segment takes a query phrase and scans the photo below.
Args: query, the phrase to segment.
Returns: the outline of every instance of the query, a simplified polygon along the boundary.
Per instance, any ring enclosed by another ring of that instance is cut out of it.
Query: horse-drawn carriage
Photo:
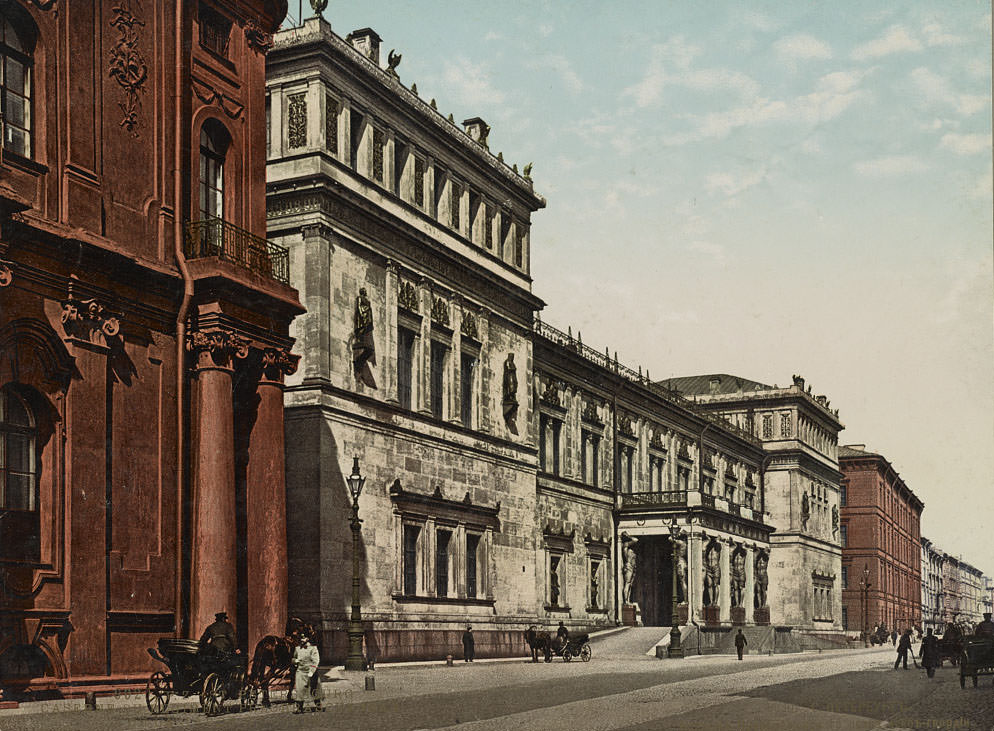
[[[964,638],[962,644],[962,651],[960,657],[960,680],[961,688],[965,688],[967,676],[972,678],[974,688],[978,685],[978,675],[994,675],[994,637],[988,636],[974,636]]]
[[[167,638],[159,640],[157,649],[148,648],[149,655],[167,666],[169,672],[157,671],[152,674],[147,682],[145,694],[146,703],[151,713],[161,715],[166,709],[173,694],[188,697],[198,693],[202,710],[210,716],[222,713],[225,700],[237,700],[243,710],[254,708],[258,697],[257,686],[248,679],[246,658],[242,655],[212,652],[203,652],[196,640]]]
[[[587,662],[591,659],[592,655],[588,634],[577,634],[568,638],[565,643],[547,631],[536,631],[533,625],[525,634],[525,639],[530,648],[533,662],[537,662],[539,653],[543,653],[545,662],[551,662],[554,655],[563,658],[564,662],[571,662],[574,657],[579,657],[583,662]]]
[[[964,647],[964,630],[958,625],[953,623],[949,623],[944,632],[937,642],[940,667],[943,660],[949,660],[954,667],[960,662]]]
[[[592,656],[592,651],[589,642],[589,636],[586,634],[578,634],[568,638],[567,642],[561,645],[558,650],[553,650],[563,658],[564,662],[570,662],[574,657],[578,657],[584,662],[589,662]]]

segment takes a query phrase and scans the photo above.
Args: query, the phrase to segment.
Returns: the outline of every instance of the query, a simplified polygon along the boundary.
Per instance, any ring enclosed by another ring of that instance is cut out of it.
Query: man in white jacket
[[[319,682],[315,691],[311,690],[311,680],[317,670],[320,660],[319,652],[316,646],[312,644],[308,635],[303,633],[293,655],[293,663],[296,670],[293,689],[296,706],[294,713],[302,713],[305,700],[313,700],[316,708],[321,708],[321,692]]]

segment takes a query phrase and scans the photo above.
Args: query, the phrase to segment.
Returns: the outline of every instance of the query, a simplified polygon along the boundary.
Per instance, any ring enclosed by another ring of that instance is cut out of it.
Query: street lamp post
[[[869,648],[868,625],[868,591],[871,585],[869,581],[869,573],[868,564],[864,564],[864,568],[862,572],[862,577],[860,583],[862,603],[863,627],[864,646]]]
[[[678,625],[678,607],[677,584],[678,580],[677,569],[677,539],[681,532],[674,515],[669,527],[671,538],[671,549],[672,579],[672,627],[670,633],[670,642],[667,654],[669,658],[684,658],[684,653],[681,643],[681,632]]]
[[[358,515],[359,507],[358,500],[365,482],[359,471],[359,460],[356,455],[353,463],[352,474],[346,479],[352,499],[352,515],[350,519],[353,540],[352,597],[351,615],[348,627],[349,650],[345,662],[345,669],[359,671],[364,669],[364,662],[362,646],[364,633],[361,622],[359,562],[359,545],[361,525],[361,521]]]

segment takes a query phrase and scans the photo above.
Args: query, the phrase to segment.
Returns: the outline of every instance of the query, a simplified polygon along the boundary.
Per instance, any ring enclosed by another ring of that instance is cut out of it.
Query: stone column
[[[308,83],[305,97],[308,111],[307,120],[307,149],[325,149],[324,118],[324,87],[319,77],[316,76],[308,79]]]
[[[720,622],[725,623],[730,621],[730,584],[731,580],[730,567],[730,557],[731,541],[727,539],[719,539],[718,544],[720,551],[720,583],[719,592]]]
[[[388,129],[385,134],[386,138],[383,155],[384,175],[384,185],[390,192],[399,191],[399,187],[397,184],[397,172],[395,169],[395,151],[396,143],[395,134],[392,129]]]
[[[198,331],[190,335],[187,346],[194,354],[196,366],[196,385],[191,424],[191,441],[194,446],[192,459],[193,475],[191,555],[191,630],[199,632],[213,621],[215,612],[226,611],[234,625],[237,599],[237,564],[236,501],[234,485],[234,427],[232,386],[233,360],[247,356],[247,342],[228,331],[214,330],[208,332]]]
[[[451,314],[451,325],[453,332],[451,340],[450,356],[451,360],[449,371],[451,382],[448,401],[449,405],[448,422],[461,424],[461,376],[462,366],[461,357],[462,353],[461,346],[462,335],[461,331],[462,309],[463,301],[457,293],[452,299]]]
[[[435,175],[436,177],[435,160],[431,157],[426,158],[426,171],[424,187],[427,198],[428,199],[425,206],[425,210],[428,215],[433,218],[437,218],[437,204],[435,194]]]
[[[352,155],[351,132],[351,109],[349,99],[342,97],[340,105],[340,111],[338,119],[339,147],[338,158],[347,166],[353,165]]]
[[[466,529],[464,523],[460,523],[454,530],[450,543],[450,550],[452,569],[450,576],[450,594],[460,598],[465,598],[467,582],[466,569],[467,560],[466,555]]]
[[[246,540],[248,616],[247,620],[249,648],[253,648],[258,640],[269,634],[280,635],[286,627],[288,578],[283,396],[283,377],[295,372],[298,359],[287,350],[266,349],[262,354],[262,371],[256,392],[258,399],[256,418],[249,435],[249,456],[246,468]]]
[[[414,409],[424,414],[430,414],[430,345],[432,297],[430,282],[422,277],[418,286],[418,293],[420,301],[421,323],[420,333],[414,346],[416,366],[412,375],[412,387],[416,392],[411,396]]]
[[[754,548],[751,544],[745,547],[745,586],[743,600],[743,604],[745,608],[745,620],[746,624],[754,624],[754,590],[755,586],[754,579]]]
[[[281,86],[276,86],[270,89],[270,123],[269,138],[270,158],[281,158],[284,154],[284,135],[283,131],[285,98]]]
[[[688,574],[688,616],[702,623],[704,619],[702,610],[704,582],[703,559],[703,542],[706,537],[699,533],[693,533],[689,539]]]
[[[494,409],[500,409],[500,394],[494,395],[491,387],[492,377],[491,357],[492,357],[489,333],[490,323],[490,312],[482,307],[477,314],[477,323],[481,349],[479,362],[477,368],[478,374],[475,381],[475,386],[479,395],[477,415],[478,415],[477,428],[486,433],[493,433],[492,421],[494,417]]]
[[[384,346],[385,358],[381,365],[381,371],[383,378],[383,386],[386,400],[395,404],[399,403],[398,389],[397,360],[398,327],[397,316],[399,279],[397,264],[389,259],[386,264],[386,271],[383,320],[384,324]]]
[[[436,526],[434,518],[428,518],[425,522],[425,528],[424,545],[425,549],[424,562],[424,591],[426,596],[436,596],[436,569],[435,562],[437,546],[437,541]]]

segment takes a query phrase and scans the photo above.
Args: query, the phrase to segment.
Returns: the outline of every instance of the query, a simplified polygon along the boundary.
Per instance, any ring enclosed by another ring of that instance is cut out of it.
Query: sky
[[[994,286],[991,103],[991,4],[985,1],[784,3],[780,2],[524,0],[514,2],[427,0],[332,0],[324,14],[337,34],[372,26],[382,38],[382,63],[391,48],[403,55],[399,78],[458,121],[480,115],[491,125],[490,148],[520,168],[532,161],[535,188],[549,203],[531,219],[533,291],[546,302],[542,320],[581,332],[585,343],[649,371],[653,378],[724,372],[780,386],[799,373],[841,413],[843,444],[861,443],[887,458],[923,503],[922,534],[994,577]]]

